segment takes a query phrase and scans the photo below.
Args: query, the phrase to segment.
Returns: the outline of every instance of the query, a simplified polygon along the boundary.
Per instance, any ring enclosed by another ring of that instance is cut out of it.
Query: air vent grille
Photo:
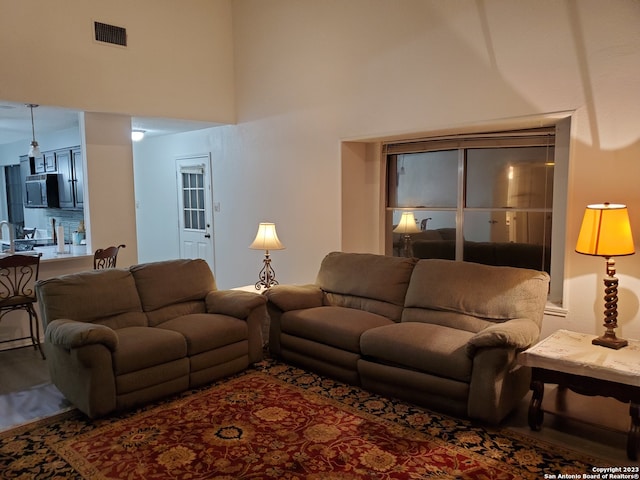
[[[125,28],[94,21],[95,37],[96,41],[122,46],[127,46],[127,36]]]

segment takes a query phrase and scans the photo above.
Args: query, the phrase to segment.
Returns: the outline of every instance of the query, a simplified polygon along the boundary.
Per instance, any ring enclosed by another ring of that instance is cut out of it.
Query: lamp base
[[[274,285],[278,285],[278,282],[275,278],[275,272],[271,265],[271,261],[269,252],[267,250],[263,261],[264,265],[259,274],[259,280],[255,284],[256,290],[267,289]]]
[[[605,331],[603,335],[592,340],[592,344],[614,349],[618,350],[628,345],[627,340],[621,339],[616,336],[615,331],[617,327],[617,320],[618,314],[617,310],[618,290],[618,280],[615,276],[615,260],[611,257],[606,257],[606,275],[604,279],[605,291],[604,302],[605,300],[605,309],[604,313],[605,317],[604,323]]]
[[[616,338],[615,334],[612,336],[605,334],[592,340],[592,344],[614,349],[618,350],[628,345],[628,341],[617,337]]]

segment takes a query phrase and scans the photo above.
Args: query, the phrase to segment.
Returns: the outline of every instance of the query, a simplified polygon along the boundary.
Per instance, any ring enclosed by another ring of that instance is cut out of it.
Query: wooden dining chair
[[[20,340],[30,339],[34,348],[39,351],[44,360],[45,355],[40,342],[40,331],[39,320],[34,305],[36,299],[34,285],[38,278],[40,258],[42,254],[32,255],[25,255],[15,254],[0,258],[0,322],[8,313],[19,310],[28,312],[30,335],[22,337],[0,341],[0,343],[12,342]]]
[[[94,269],[116,268],[117,256],[120,248],[126,248],[126,245],[122,244],[116,246],[111,246],[104,249],[97,249],[94,254]]]

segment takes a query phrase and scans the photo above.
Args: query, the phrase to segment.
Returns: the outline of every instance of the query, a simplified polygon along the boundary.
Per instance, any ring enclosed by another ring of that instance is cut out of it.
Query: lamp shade
[[[413,212],[403,212],[399,223],[393,231],[395,233],[405,234],[409,234],[420,233],[421,231],[416,224],[416,220],[414,216]]]
[[[585,211],[576,247],[576,252],[588,255],[607,257],[630,255],[635,253],[634,245],[627,208],[625,205],[605,203],[601,204],[588,205]]]
[[[260,223],[256,237],[249,247],[250,249],[265,250],[280,250],[285,248],[278,238],[275,225],[274,223]]]
[[[39,148],[38,144],[35,140],[31,142],[31,146],[28,153],[28,157],[31,158],[41,157],[41,152]]]

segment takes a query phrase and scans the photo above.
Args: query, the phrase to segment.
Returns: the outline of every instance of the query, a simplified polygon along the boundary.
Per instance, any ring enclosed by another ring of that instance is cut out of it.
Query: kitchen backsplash
[[[56,227],[60,226],[64,226],[65,236],[65,243],[72,243],[72,236],[73,232],[77,231],[79,223],[84,220],[83,210],[80,210],[48,209],[46,217],[48,226],[46,237],[53,237],[51,227],[52,223],[51,220],[56,219]]]

